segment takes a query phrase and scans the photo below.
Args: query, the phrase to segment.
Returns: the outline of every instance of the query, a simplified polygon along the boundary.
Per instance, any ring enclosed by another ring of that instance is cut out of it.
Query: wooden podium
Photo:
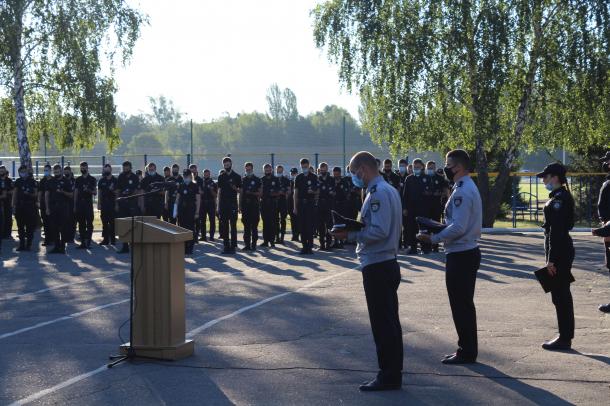
[[[195,350],[193,340],[185,340],[185,295],[184,242],[193,238],[192,231],[160,220],[155,217],[136,216],[134,221],[133,246],[134,291],[133,338],[133,347],[138,356],[174,360],[191,356]],[[132,217],[115,219],[115,230],[121,242],[132,243]],[[129,344],[123,344],[120,348],[121,353],[126,354]]]

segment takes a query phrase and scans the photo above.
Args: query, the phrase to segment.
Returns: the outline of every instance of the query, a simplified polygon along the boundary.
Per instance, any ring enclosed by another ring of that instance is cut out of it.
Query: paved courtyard
[[[0,281],[0,404],[123,405],[257,405],[492,404],[603,405],[610,400],[610,316],[597,312],[597,304],[610,301],[610,278],[602,267],[603,255],[600,241],[584,234],[575,233],[576,250],[574,294],[577,330],[572,352],[552,353],[541,350],[540,343],[556,335],[556,318],[550,296],[543,293],[531,272],[543,265],[542,234],[485,235],[482,242],[483,264],[478,276],[476,296],[480,350],[479,362],[471,366],[444,366],[439,359],[456,348],[456,337],[445,289],[443,255],[400,256],[402,280],[399,293],[405,349],[403,391],[380,393],[359,393],[357,385],[375,375],[376,361],[361,280],[352,248],[299,258],[293,242],[270,251],[221,257],[219,243],[198,244],[194,256],[186,260],[187,332],[195,341],[195,356],[176,362],[133,362],[106,369],[107,358],[129,334],[128,325],[121,328],[128,316],[129,256],[117,254],[113,248],[96,246],[88,252],[69,248],[69,256],[48,256],[38,251],[16,255],[5,242],[2,247]]]

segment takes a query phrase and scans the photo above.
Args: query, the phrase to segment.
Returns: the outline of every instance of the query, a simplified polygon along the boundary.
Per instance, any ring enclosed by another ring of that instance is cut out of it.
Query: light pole
[[[343,154],[343,164],[342,171],[344,171],[347,165],[346,164],[346,119],[345,115],[343,115],[342,126],[342,134]]]
[[[193,121],[191,117],[190,122],[190,151],[191,159],[194,163],[193,148]]]

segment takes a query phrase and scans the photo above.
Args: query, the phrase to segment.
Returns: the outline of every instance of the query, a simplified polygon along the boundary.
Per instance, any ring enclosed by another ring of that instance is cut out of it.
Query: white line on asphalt
[[[88,309],[65,316],[43,322],[27,327],[16,330],[8,333],[0,334],[0,340],[4,339],[30,331],[61,322],[69,320],[104,309],[129,302],[129,299],[125,299],[120,301],[114,302]],[[241,271],[235,271],[219,275],[186,283],[185,286],[191,286],[235,275],[241,273]],[[276,260],[255,268],[249,268],[252,270],[260,270],[277,262],[280,260]]]
[[[317,280],[298,289],[280,294],[267,298],[248,306],[241,308],[236,311],[229,314],[208,322],[194,329],[187,333],[187,337],[191,337],[213,326],[218,323],[243,313],[257,307],[280,298],[285,297],[320,284],[343,275],[356,269],[355,267],[351,269]],[[17,406],[24,405],[56,392],[67,387],[93,376],[108,370],[107,365],[105,364],[96,369],[82,374],[65,381],[54,386],[33,394],[27,397],[12,403],[8,406]]]

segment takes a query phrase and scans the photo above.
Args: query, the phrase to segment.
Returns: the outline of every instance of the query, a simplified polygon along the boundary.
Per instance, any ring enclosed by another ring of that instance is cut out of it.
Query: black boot
[[[25,249],[25,243],[23,239],[20,239],[18,249],[17,247],[16,251],[24,251]]]
[[[123,243],[122,247],[120,251],[117,252],[120,254],[130,253],[129,252],[129,245],[127,243]]]

